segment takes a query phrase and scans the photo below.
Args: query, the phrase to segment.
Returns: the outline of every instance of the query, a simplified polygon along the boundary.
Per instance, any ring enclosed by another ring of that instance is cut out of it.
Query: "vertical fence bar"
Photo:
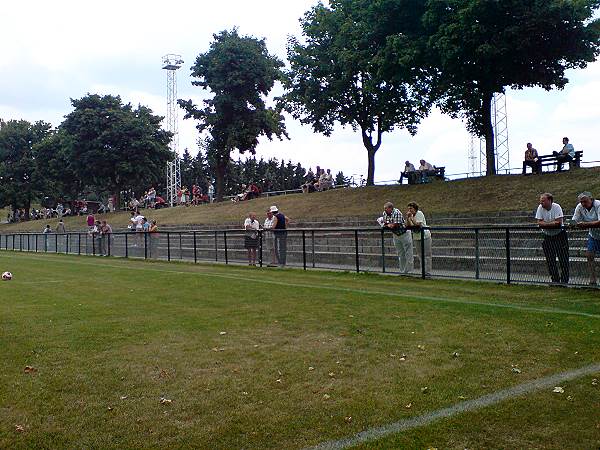
[[[479,239],[480,235],[480,231],[477,227],[475,230],[475,277],[478,281],[480,278],[480,244]]]
[[[58,234],[59,233],[55,234],[55,253],[58,253]]]
[[[385,237],[384,230],[382,227],[381,232],[381,255],[382,273],[386,273],[385,251]]]
[[[354,234],[355,242],[355,248],[356,268],[356,272],[359,273],[360,271],[359,249],[358,232],[358,230],[355,230]]]
[[[305,230],[302,230],[302,247],[303,265],[303,269],[306,270],[307,270],[306,251],[306,234]]]
[[[144,231],[144,259],[147,260],[148,258],[148,239],[147,232]]]
[[[65,254],[69,254],[69,234],[65,234]]]
[[[182,241],[182,234],[183,233],[179,232],[179,259],[183,259]]]
[[[128,258],[128,234],[129,233],[125,232],[125,258]]]
[[[107,240],[108,238],[107,247],[107,251],[108,255],[106,256],[111,256],[111,247],[112,233],[113,232],[109,233],[108,234]]]
[[[21,234],[19,234],[19,248],[21,252],[23,251],[23,247],[22,242],[23,235]]]
[[[259,230],[259,267],[263,268],[263,231],[261,230]]]
[[[193,244],[194,260],[195,265],[197,262],[197,246],[196,231],[193,231]]]
[[[168,261],[171,261],[171,255],[170,238],[170,232],[167,231],[166,233],[167,239],[167,257]]]
[[[316,267],[315,254],[315,231],[313,230],[311,230],[311,235],[312,253],[312,267],[314,268]]]
[[[218,262],[218,233],[216,230],[214,233],[215,255],[215,262]]]
[[[225,260],[225,264],[228,264],[228,255],[227,236],[227,231],[223,231],[224,243]]]
[[[94,257],[96,254],[96,250],[95,245],[96,239],[93,233],[91,237],[92,239],[92,253]]]
[[[78,255],[81,255],[81,233],[78,233]]]
[[[35,237],[35,251],[37,254],[38,250],[38,234],[36,234]]]
[[[511,284],[511,261],[510,240],[510,229],[506,227],[506,253],[507,265],[506,269],[507,273],[507,284]]]
[[[420,249],[421,271],[421,279],[425,279],[427,274],[426,270],[425,253],[425,230],[421,229],[420,233],[421,237],[420,242]]]

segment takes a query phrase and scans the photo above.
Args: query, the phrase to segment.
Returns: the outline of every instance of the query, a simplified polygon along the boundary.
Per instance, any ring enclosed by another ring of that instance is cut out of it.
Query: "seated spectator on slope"
[[[569,138],[564,136],[563,141],[563,149],[559,152],[553,152],[553,154],[557,160],[557,171],[561,173],[564,162],[569,162],[569,167],[570,169],[575,157],[575,151],[573,145],[569,143]]]
[[[317,188],[318,191],[325,191],[331,189],[333,186],[333,177],[329,168],[326,173],[324,169],[321,170],[321,174],[319,177]]]
[[[410,161],[406,161],[404,169],[400,176],[399,183],[402,184],[404,178],[408,179],[408,184],[411,185],[411,184],[415,184],[416,178],[416,171],[415,167]]]
[[[166,201],[162,197],[157,195],[155,199],[155,201],[154,208],[157,209],[163,208],[167,206],[166,203]]]
[[[537,174],[541,173],[542,171],[541,161],[539,159],[538,153],[536,149],[532,147],[532,143],[527,143],[527,149],[525,152],[525,157],[523,163],[523,167],[522,174],[526,176],[526,167],[528,166],[532,168],[532,173]]]
[[[247,189],[246,194],[244,200],[249,200],[260,197],[260,190],[257,185],[252,182],[251,182]]]
[[[434,176],[436,172],[435,171],[435,167],[433,166],[429,163],[422,159],[420,161],[420,166],[418,170],[421,179],[421,183],[426,183],[429,176]]]

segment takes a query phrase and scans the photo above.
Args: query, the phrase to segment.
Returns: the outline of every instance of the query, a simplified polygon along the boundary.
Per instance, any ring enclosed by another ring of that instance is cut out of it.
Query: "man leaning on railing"
[[[378,220],[382,228],[390,230],[393,234],[393,242],[396,248],[399,262],[399,270],[401,274],[408,274],[412,272],[414,267],[413,245],[412,240],[411,231],[406,228],[404,218],[402,214],[390,201],[384,204],[384,210],[382,216]]]
[[[567,234],[563,227],[563,212],[561,206],[553,201],[553,196],[549,193],[545,193],[540,196],[539,205],[535,217],[544,235],[544,239],[542,246],[551,278],[552,282],[566,284],[569,282],[569,247]],[[556,258],[560,267],[560,277],[557,267]]]
[[[583,192],[578,197],[579,203],[576,208],[572,219],[576,224],[575,226],[582,229],[589,229],[588,239],[586,253],[590,278],[589,285],[594,286],[598,285],[595,270],[595,255],[600,253],[600,201],[594,199],[590,192]]]

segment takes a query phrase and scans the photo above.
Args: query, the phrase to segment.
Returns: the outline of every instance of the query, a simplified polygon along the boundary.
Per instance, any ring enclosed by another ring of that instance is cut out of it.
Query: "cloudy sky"
[[[0,19],[0,40],[3,44],[0,59],[0,117],[6,119],[45,120],[57,126],[71,109],[70,98],[79,98],[87,93],[118,94],[126,101],[149,106],[160,115],[166,115],[166,73],[161,68],[161,57],[168,53],[179,53],[186,63],[178,73],[178,97],[200,102],[204,95],[200,89],[191,86],[190,67],[198,54],[207,50],[214,33],[237,26],[241,33],[266,38],[269,51],[284,59],[287,35],[300,35],[298,20],[316,1],[312,0],[222,0],[217,2],[172,0],[163,2],[130,0],[94,2],[58,0],[50,1],[22,0],[3,4]],[[586,69],[568,73],[571,83],[562,91],[546,92],[540,89],[509,92],[507,96],[511,166],[520,166],[526,142],[531,141],[542,154],[560,149],[562,136],[569,136],[576,149],[584,150],[584,161],[600,161],[600,149],[597,139],[600,116],[600,63],[596,62]],[[413,138],[403,130],[384,136],[383,144],[377,155],[376,181],[396,179],[405,159],[416,162],[421,157],[437,165],[447,167],[447,174],[460,173],[469,171],[468,152],[470,139],[460,120],[451,120],[434,110]],[[300,162],[306,166],[320,165],[347,174],[366,174],[366,152],[362,146],[360,136],[349,129],[339,129],[329,138],[319,135],[289,118],[287,124],[291,141],[261,142],[257,154],[266,158],[273,156]],[[180,149],[188,147],[194,155],[197,151],[197,134],[193,122],[180,120]]]

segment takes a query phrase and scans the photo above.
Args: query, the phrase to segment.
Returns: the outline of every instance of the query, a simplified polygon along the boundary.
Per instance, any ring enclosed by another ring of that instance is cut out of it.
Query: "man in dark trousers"
[[[271,206],[270,211],[273,213],[274,217],[273,231],[274,239],[275,252],[279,266],[283,268],[286,264],[287,242],[287,226],[290,220],[283,213],[279,212],[277,206]]]
[[[548,269],[553,283],[567,284],[569,281],[569,247],[567,234],[563,227],[563,211],[559,204],[553,202],[553,196],[549,193],[545,193],[540,196],[539,205],[535,217],[544,235],[542,246],[547,263]],[[560,275],[558,270],[556,261],[557,259],[560,267]]]

